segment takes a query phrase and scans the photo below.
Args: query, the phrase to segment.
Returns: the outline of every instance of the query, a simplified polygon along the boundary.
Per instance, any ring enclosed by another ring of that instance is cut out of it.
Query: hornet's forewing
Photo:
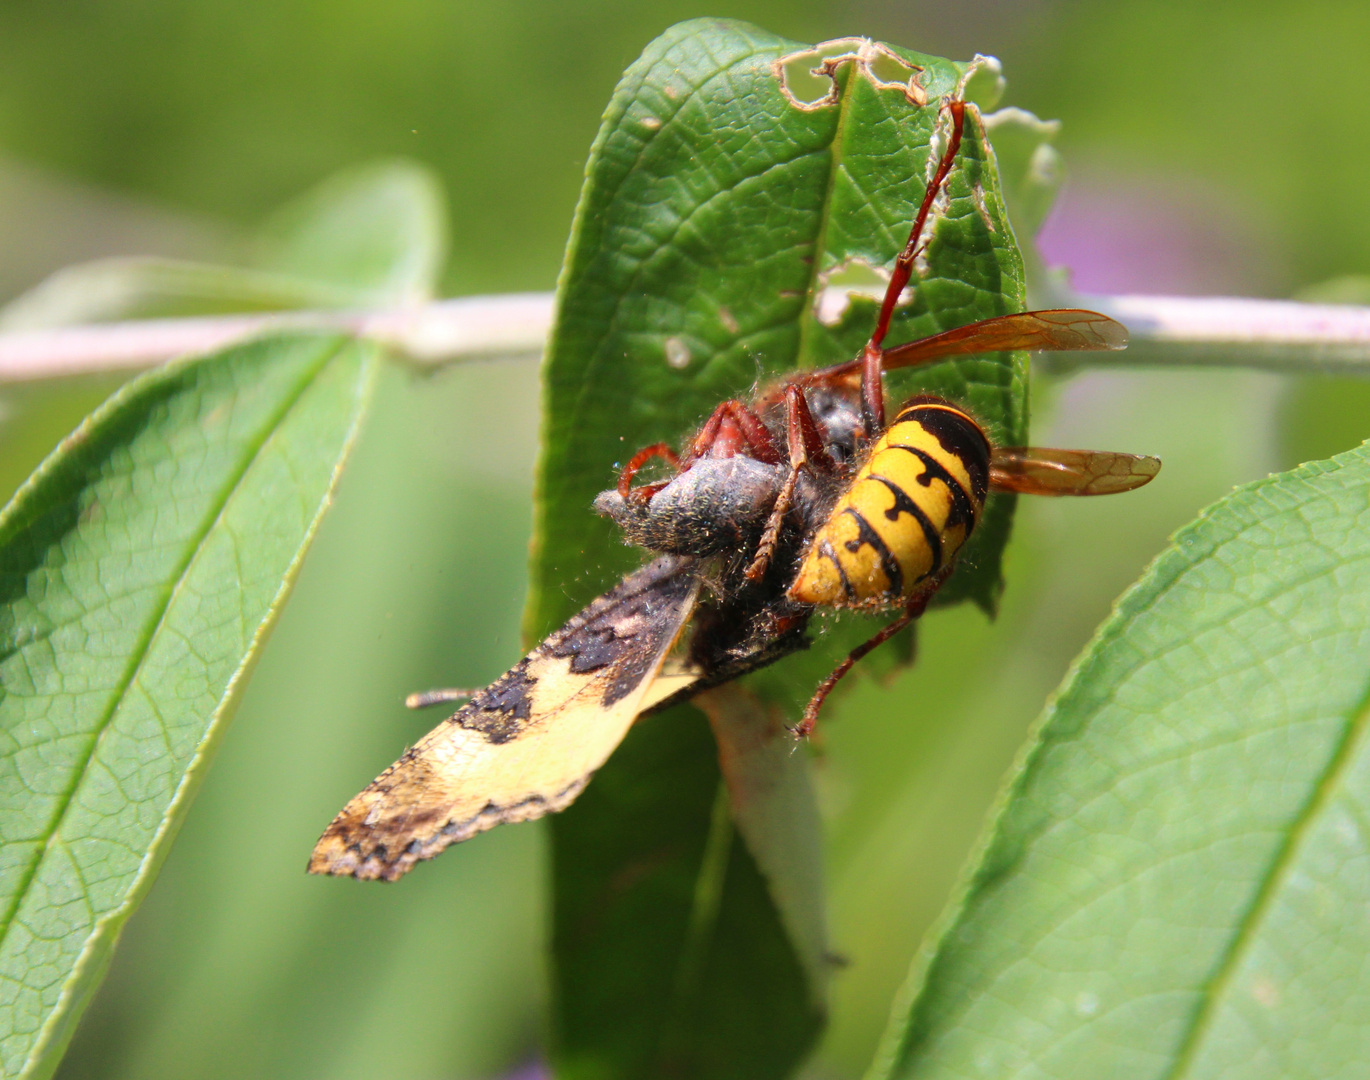
[[[339,812],[316,845],[307,868],[314,873],[394,880],[448,846],[502,823],[526,820],[563,809],[572,802],[626,734],[641,711],[664,660],[695,606],[701,585],[694,560],[670,556],[652,562],[591,603],[510,670],[418,742]]]

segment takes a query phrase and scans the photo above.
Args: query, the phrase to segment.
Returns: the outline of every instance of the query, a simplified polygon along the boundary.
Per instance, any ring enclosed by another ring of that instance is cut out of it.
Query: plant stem
[[[0,384],[100,372],[137,369],[151,366],[178,355],[213,351],[241,339],[275,331],[297,329],[332,329],[378,340],[422,365],[465,359],[540,353],[550,330],[553,305],[550,292],[469,297],[438,301],[412,309],[382,312],[336,312],[318,311],[146,320],[0,334]]]
[[[138,321],[0,334],[0,383],[29,381],[98,372],[139,369],[185,353],[210,351],[246,337],[284,329],[333,329],[379,340],[420,365],[540,352],[552,325],[553,297],[548,292],[453,298],[406,310],[383,312],[302,312]],[[1078,303],[1116,317],[1130,329],[1131,345],[1123,352],[1048,354],[1042,360],[1049,370],[1067,371],[1082,367],[1132,367],[1148,365],[1209,365],[1260,368],[1288,373],[1323,372],[1370,377],[1370,308],[1251,299],[1147,296],[1083,296]]]
[[[1119,320],[1130,329],[1130,346],[1122,352],[1090,352],[1043,355],[1049,370],[1072,370],[1077,367],[1164,366],[1219,366],[1257,368],[1292,374],[1316,372],[1370,377],[1370,307],[1253,299],[1147,296],[1085,296],[1078,297],[1079,306],[1096,309]]]

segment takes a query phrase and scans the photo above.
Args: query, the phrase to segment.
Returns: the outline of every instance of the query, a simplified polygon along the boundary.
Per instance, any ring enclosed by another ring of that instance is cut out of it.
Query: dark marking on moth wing
[[[699,586],[695,559],[665,555],[628,577],[586,609],[542,645],[539,651],[552,656],[570,658],[573,673],[587,673],[609,668],[602,704],[609,707],[629,694],[654,667],[659,654],[676,635],[691,607]]]
[[[452,717],[451,721],[469,730],[479,731],[492,743],[504,743],[516,737],[525,726],[532,713],[531,692],[537,680],[527,674],[528,659],[524,658],[517,665],[469,702]]]
[[[870,545],[876,552],[889,585],[887,593],[893,596],[901,596],[903,589],[903,577],[902,570],[882,538],[859,511],[851,507],[847,507],[842,510],[856,521],[858,529],[858,539],[846,542],[846,549],[854,554],[864,545]]]
[[[363,879],[399,880],[416,862],[432,858],[450,845],[470,838],[499,824],[533,819],[562,809],[574,800],[591,778],[586,776],[577,779],[564,789],[550,796],[533,795],[505,805],[489,802],[475,815],[462,819],[450,819],[446,807],[421,808],[404,816],[402,827],[384,823],[354,831],[352,822],[342,827],[345,855],[328,867],[327,872]],[[336,820],[325,836],[340,828]],[[388,832],[395,834],[388,839],[376,839]],[[420,833],[403,843],[404,837],[416,832]]]
[[[536,677],[528,673],[531,657],[539,655],[570,659],[570,672],[585,676],[608,668],[603,704],[612,705],[632,691],[650,671],[659,652],[678,631],[698,587],[693,559],[667,556],[650,563],[589,605],[523,660],[457,711],[449,720],[465,729],[482,733],[490,743],[501,744],[517,738],[536,715]]]

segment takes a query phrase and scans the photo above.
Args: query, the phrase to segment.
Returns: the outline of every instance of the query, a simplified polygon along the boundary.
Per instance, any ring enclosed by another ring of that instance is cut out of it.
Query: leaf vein
[[[1215,1022],[1219,1003],[1229,990],[1238,968],[1265,917],[1279,899],[1281,888],[1291,874],[1297,854],[1338,789],[1341,781],[1354,764],[1356,755],[1370,726],[1370,685],[1367,685],[1355,709],[1349,717],[1344,736],[1328,760],[1320,782],[1315,785],[1274,856],[1255,892],[1248,910],[1238,923],[1229,945],[1208,980],[1172,1067],[1166,1075],[1167,1080],[1178,1080],[1190,1072],[1202,1047],[1203,1037]]]

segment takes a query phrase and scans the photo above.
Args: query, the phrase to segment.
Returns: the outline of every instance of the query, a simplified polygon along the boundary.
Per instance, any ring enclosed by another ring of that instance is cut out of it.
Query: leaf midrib
[[[282,403],[249,446],[238,469],[227,480],[187,549],[185,557],[177,567],[162,604],[150,614],[146,629],[132,655],[127,669],[116,686],[106,709],[89,741],[89,748],[76,769],[72,781],[60,798],[48,825],[41,834],[42,842],[22,876],[12,899],[0,920],[0,952],[4,949],[14,920],[40,867],[48,856],[76,793],[87,776],[98,749],[104,738],[165,619],[166,615],[183,586],[188,572],[231,498],[271,437],[315,380],[320,370],[339,354],[344,344],[340,340],[322,352],[318,360],[303,374],[294,390]]]
[[[829,148],[831,163],[821,205],[820,227],[815,238],[814,253],[809,280],[805,290],[805,301],[798,320],[799,339],[795,356],[795,366],[799,367],[806,362],[812,367],[811,345],[817,316],[815,308],[818,284],[825,271],[822,265],[832,218],[832,203],[837,182],[844,158],[842,152],[856,88],[851,84],[861,76],[853,73],[849,64],[845,84],[839,97],[837,121]]]
[[[1165,1075],[1165,1080],[1179,1080],[1188,1075],[1205,1043],[1204,1036],[1214,1023],[1219,1003],[1224,999],[1264,919],[1278,900],[1302,846],[1331,800],[1341,789],[1341,781],[1354,762],[1370,726],[1370,684],[1367,684],[1351,716],[1345,734],[1328,762],[1323,774],[1299,813],[1285,840],[1273,857],[1248,910],[1241,920],[1228,948],[1211,975],[1171,1068]]]

